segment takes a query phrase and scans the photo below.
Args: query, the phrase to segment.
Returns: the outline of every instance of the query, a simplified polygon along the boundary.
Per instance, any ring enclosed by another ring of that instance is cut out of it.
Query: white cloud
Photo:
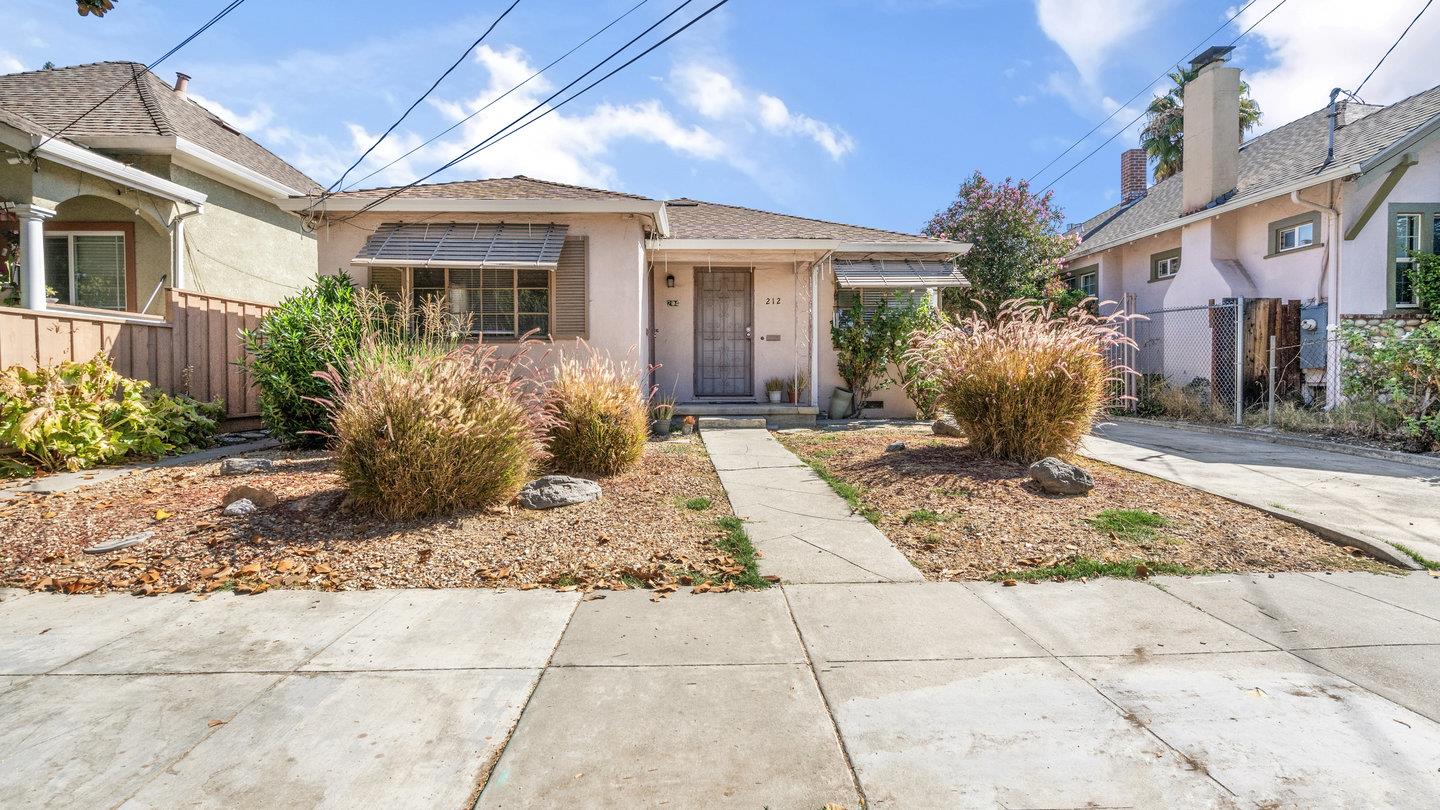
[[[24,67],[20,60],[12,54],[6,51],[0,51],[0,73],[12,73],[24,71]]]
[[[1044,34],[1063,50],[1087,87],[1095,87],[1109,54],[1119,46],[1135,42],[1137,37],[1150,23],[1166,4],[1155,0],[1034,0],[1038,22]]]
[[[218,102],[190,91],[188,97],[240,130],[252,135],[259,134],[274,118],[273,112],[268,105],[258,105],[248,113],[244,114],[239,113]]]
[[[682,100],[706,117],[718,119],[734,114],[746,105],[745,96],[729,77],[713,68],[695,62],[676,67],[671,74]]]
[[[1330,90],[1337,85],[1353,91],[1423,5],[1415,0],[1368,0],[1362,4],[1349,0],[1310,0],[1301,8],[1283,8],[1253,30],[1251,36],[1264,45],[1270,65],[1253,70],[1237,61],[1265,115],[1263,128],[1275,127],[1325,106]],[[1361,92],[1367,102],[1389,103],[1435,85],[1435,55],[1440,49],[1440,12],[1434,10],[1424,15]],[[1236,24],[1244,31],[1268,10],[1257,3],[1238,18]]]
[[[834,160],[838,160],[855,149],[854,139],[840,127],[791,110],[783,100],[771,94],[743,89],[731,78],[714,67],[694,62],[680,65],[672,71],[671,78],[680,101],[708,118],[719,120],[736,120],[755,123],[770,134],[805,137],[814,142]]]
[[[761,94],[758,98],[761,124],[768,130],[777,133],[801,134],[811,139],[829,154],[836,161],[854,149],[855,143],[849,134],[838,128],[805,115],[791,112],[781,99],[767,94]]]

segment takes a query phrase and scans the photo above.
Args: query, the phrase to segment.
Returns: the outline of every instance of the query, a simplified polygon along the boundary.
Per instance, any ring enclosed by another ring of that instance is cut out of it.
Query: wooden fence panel
[[[71,360],[84,361],[103,351],[121,374],[146,381],[167,392],[187,394],[203,400],[224,399],[228,418],[241,419],[258,416],[258,397],[249,376],[239,364],[245,354],[238,330],[254,328],[272,307],[266,304],[170,289],[164,318],[71,308],[39,312],[0,306],[0,367],[21,366],[32,368]]]

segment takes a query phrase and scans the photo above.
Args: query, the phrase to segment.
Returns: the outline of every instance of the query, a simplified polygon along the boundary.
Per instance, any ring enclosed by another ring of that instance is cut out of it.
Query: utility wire
[[[182,48],[240,6],[246,0],[232,0],[209,20],[165,53],[146,66],[146,71],[151,71]],[[117,95],[132,83],[138,80],[140,72],[132,72],[132,76],[100,101],[65,126],[44,138],[30,150],[31,157],[44,144],[66,132]]]
[[[1048,169],[1081,144],[1143,94],[1150,90],[1156,83],[1166,78],[1170,74],[1167,68],[1114,110],[1110,114],[1032,175],[1027,182],[1032,183]],[[1177,66],[1196,52],[1208,41],[1227,27],[1259,0],[1249,0],[1223,23],[1188,51],[1176,64]]]
[[[1137,123],[1145,116],[1147,111],[1143,111],[1106,139],[1094,149],[1044,186],[1037,194],[1043,193],[1049,189],[1081,165],[1087,161],[1121,134]],[[1229,43],[1232,47],[1252,31],[1289,0],[1279,0],[1279,2]]]
[[[512,94],[568,57],[620,22],[650,0],[640,1],[558,57],[503,93],[427,140],[395,159],[379,167],[345,187],[342,191],[353,188],[386,169],[404,160],[475,117],[483,113],[495,104]]]
[[[456,157],[425,175],[403,186],[393,189],[383,196],[369,203],[345,219],[352,219],[374,208],[382,203],[467,159],[500,139],[513,127],[597,70],[694,1],[685,0],[680,5],[571,82],[479,143],[466,150]],[[704,12],[690,20],[673,32],[580,91],[567,98],[554,108],[526,123],[531,123],[581,95],[658,48],[726,4],[730,0],[720,0]]]
[[[1381,58],[1351,95],[1357,97],[1365,85],[1392,53],[1432,4],[1435,0],[1428,0],[1425,4]]]
[[[332,191],[340,185],[350,173],[402,123],[409,114],[433,92],[486,38],[498,25],[518,4],[521,0],[514,0],[465,50],[432,84],[429,88],[410,105],[360,157],[356,159],[326,191]]]

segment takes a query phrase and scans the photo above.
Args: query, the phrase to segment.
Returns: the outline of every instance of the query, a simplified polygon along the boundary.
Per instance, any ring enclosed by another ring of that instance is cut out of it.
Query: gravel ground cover
[[[1045,495],[1026,475],[1026,466],[982,458],[969,451],[964,440],[931,435],[927,425],[924,430],[889,427],[785,432],[778,437],[785,446],[851,491],[855,504],[931,579],[943,580],[1075,577],[1096,569],[1095,563],[1143,563],[1145,573],[1254,572],[1344,570],[1391,571],[1396,569],[1330,543],[1302,529],[1258,511],[1206,493],[1085,458],[1068,458],[1092,474],[1096,486],[1088,496]],[[886,452],[893,442],[905,442],[905,450]]]
[[[707,590],[731,590],[746,573],[735,546],[735,527],[727,499],[701,442],[691,439],[649,443],[640,465],[600,482],[604,493],[599,501],[542,511],[512,507],[439,519],[389,523],[350,510],[328,453],[273,451],[249,456],[274,460],[273,472],[220,476],[219,462],[147,471],[63,494],[25,497],[0,503],[0,585],[72,593],[128,591],[141,595],[187,591],[202,594],[223,588],[253,594],[272,588],[339,590],[368,588],[541,587],[585,591],[649,586],[663,594],[685,585]],[[222,503],[230,488],[243,485],[273,493],[276,503],[246,516],[222,516]],[[154,533],[140,545],[96,556],[82,551],[95,543],[143,532]]]

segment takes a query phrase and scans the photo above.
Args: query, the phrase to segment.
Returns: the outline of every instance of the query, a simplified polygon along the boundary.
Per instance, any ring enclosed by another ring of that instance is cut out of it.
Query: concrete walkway
[[[788,583],[830,583],[920,581],[923,577],[880,531],[861,516],[852,513],[847,503],[797,457],[781,446],[767,430],[755,428],[707,429],[701,435],[736,515],[746,521],[751,540],[762,553],[761,573],[777,575]]]
[[[1423,807],[1440,794],[1440,581],[1427,575],[1287,575],[1004,587],[990,583],[809,584],[723,595],[678,594],[657,603],[635,590],[583,602],[576,593],[459,591],[272,592],[255,597],[81,597],[0,592],[0,806],[510,807],[767,806],[772,808],[869,807]]]
[[[1284,516],[1295,515],[1327,528],[1392,544],[1400,543],[1435,561],[1440,561],[1440,470],[1318,450],[1284,446],[1256,440],[1125,423],[1100,425],[1084,442],[1082,452],[1090,457],[1231,498]]]

